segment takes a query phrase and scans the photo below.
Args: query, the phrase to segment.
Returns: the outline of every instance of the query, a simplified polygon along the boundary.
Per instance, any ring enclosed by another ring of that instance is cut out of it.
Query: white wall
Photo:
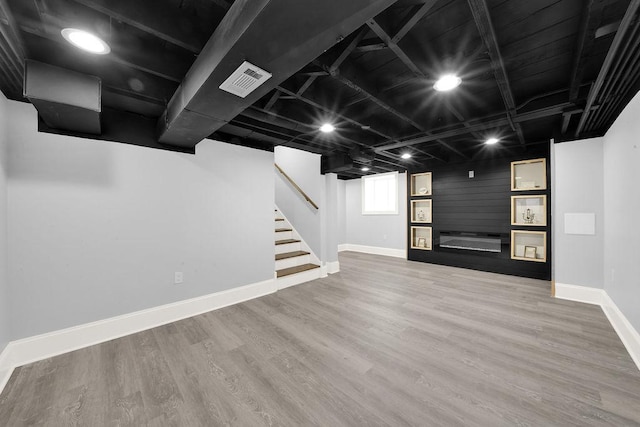
[[[559,283],[600,288],[604,288],[604,214],[603,149],[604,141],[602,137],[586,140],[567,142],[553,145],[554,157],[554,204],[553,227],[554,280]],[[565,217],[566,213],[595,213],[595,235],[565,234]]]
[[[322,242],[321,217],[326,207],[319,202],[324,199],[324,191],[325,181],[320,172],[321,164],[321,156],[316,154],[306,152],[286,147],[276,147],[274,155],[275,161],[283,170],[320,208],[319,211],[310,205],[290,183],[279,173],[275,173],[275,196],[276,204],[316,255],[322,259]]]
[[[347,243],[346,220],[346,180],[338,180],[338,185],[337,189],[338,195],[337,211],[338,219],[337,217],[338,225],[338,244],[342,245]]]
[[[334,262],[338,261],[339,227],[339,219],[338,212],[339,208],[338,179],[336,174],[330,173],[324,174],[324,197],[322,217],[323,221],[322,233],[323,249],[322,260],[325,262]]]
[[[9,275],[13,339],[21,338],[274,278],[273,219],[274,187],[273,180],[273,154],[208,140],[198,143],[196,156],[121,144],[38,133],[34,108],[28,104],[10,102],[9,107]],[[184,272],[184,285],[174,285],[174,271]]]
[[[407,197],[406,180],[406,173],[402,173],[398,175],[399,181],[399,213],[395,215],[362,215],[362,200],[361,179],[346,181],[345,188],[346,236],[346,243],[350,244],[395,249],[406,249],[407,231],[406,201]]]
[[[8,257],[7,238],[7,137],[7,100],[4,95],[0,91],[0,354],[10,340],[10,327],[9,304],[8,300],[9,294],[7,264]]]
[[[605,290],[636,329],[640,332],[640,228],[638,224],[637,215],[640,209],[640,94],[639,92],[623,111],[604,137],[605,235],[605,257],[604,261],[605,281]]]

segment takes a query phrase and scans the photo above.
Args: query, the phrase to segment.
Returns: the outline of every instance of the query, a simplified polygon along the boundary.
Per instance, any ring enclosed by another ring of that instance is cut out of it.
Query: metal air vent
[[[244,61],[219,87],[220,89],[238,96],[244,98],[265,82],[267,80],[273,75],[246,61]]]

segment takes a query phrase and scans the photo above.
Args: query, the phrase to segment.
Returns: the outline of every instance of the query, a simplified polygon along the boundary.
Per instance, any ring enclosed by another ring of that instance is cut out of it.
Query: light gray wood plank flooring
[[[399,259],[345,252],[340,255],[341,273],[237,305],[18,368],[0,397],[0,426],[215,426],[219,425],[348,426],[382,425],[461,426],[625,426],[640,425],[640,373],[599,307],[550,298],[548,282],[411,262]]]

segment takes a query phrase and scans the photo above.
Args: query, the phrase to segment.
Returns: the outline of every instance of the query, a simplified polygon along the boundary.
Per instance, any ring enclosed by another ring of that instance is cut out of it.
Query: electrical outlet
[[[174,275],[174,284],[182,284],[183,282],[183,272],[175,272]]]

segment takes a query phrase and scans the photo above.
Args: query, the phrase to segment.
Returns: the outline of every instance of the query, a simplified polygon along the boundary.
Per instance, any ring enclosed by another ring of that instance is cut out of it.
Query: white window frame
[[[363,215],[398,215],[399,211],[399,172],[394,172],[379,174],[364,176],[361,179],[361,190],[362,196],[361,207]],[[393,176],[395,183],[395,195],[394,206],[393,210],[369,211],[365,209],[365,195],[366,197],[365,189],[367,181],[384,179],[389,176]]]

